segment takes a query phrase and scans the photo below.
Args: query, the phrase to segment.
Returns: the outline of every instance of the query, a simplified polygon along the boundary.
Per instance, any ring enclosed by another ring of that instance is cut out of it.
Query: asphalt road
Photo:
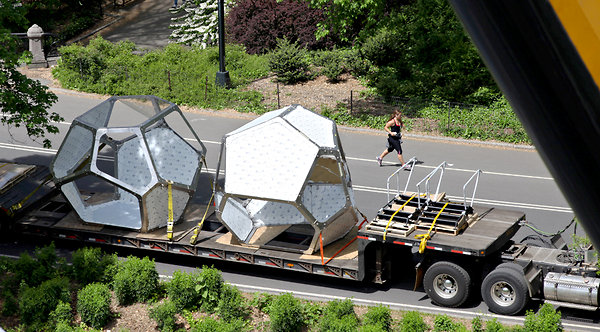
[[[405,159],[416,156],[419,161],[409,185],[409,190],[415,190],[415,183],[443,161],[449,162],[440,189],[455,199],[463,199],[462,187],[476,169],[483,170],[475,196],[475,203],[525,211],[528,221],[548,232],[554,232],[560,229],[573,217],[573,213],[535,150],[443,140],[405,135],[403,147]],[[423,291],[412,292],[412,271],[402,280],[379,287],[366,283],[345,282],[307,275],[299,275],[251,267],[221,263],[215,266],[224,271],[224,278],[248,291],[291,291],[300,296],[322,300],[340,297],[353,297],[357,302],[366,304],[381,303],[406,310],[418,310],[467,317],[482,314],[491,315],[479,299],[474,299],[466,308],[449,309],[433,306]],[[370,219],[387,200],[386,179],[398,166],[395,156],[389,154],[382,168],[377,165],[375,158],[384,148],[385,138],[382,131],[362,130],[339,128],[342,142],[352,177],[357,204],[360,210]],[[47,150],[28,139],[22,130],[15,128],[9,131],[6,127],[0,127],[0,160],[48,165],[74,118],[102,101],[102,97],[56,90],[60,100],[51,110],[61,114],[66,120],[59,124],[60,133],[49,137],[53,142],[53,149]],[[222,116],[217,113],[187,113],[186,117],[208,149],[207,156],[209,171],[214,172],[217,162],[220,141],[223,135],[250,121],[252,117],[242,115],[238,117]],[[565,319],[565,328],[572,330],[599,330],[598,319],[588,313],[563,309],[563,313],[573,317]],[[175,261],[158,256],[157,261],[160,274],[168,278],[175,269],[190,269],[197,265],[214,263],[206,262]],[[4,243],[0,245],[0,254],[18,254],[18,250],[26,250],[20,244]],[[504,322],[521,323],[524,317],[501,317]],[[404,188],[409,172],[400,172],[400,187]],[[515,237],[516,242],[532,232],[523,229]],[[391,187],[397,186],[394,180]]]

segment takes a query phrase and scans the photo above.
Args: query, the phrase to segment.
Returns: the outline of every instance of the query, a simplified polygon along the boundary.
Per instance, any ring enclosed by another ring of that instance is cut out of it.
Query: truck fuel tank
[[[549,272],[544,279],[543,291],[545,299],[553,301],[564,302],[598,307],[599,300],[598,295],[598,291],[600,287],[600,278],[576,276],[563,273]]]

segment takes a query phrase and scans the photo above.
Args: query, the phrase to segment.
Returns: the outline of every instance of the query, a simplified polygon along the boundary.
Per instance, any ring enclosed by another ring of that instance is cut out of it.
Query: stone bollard
[[[43,32],[42,28],[35,24],[29,28],[27,32],[27,36],[29,40],[29,49],[33,56],[32,63],[27,67],[34,68],[48,68],[48,63],[45,57],[43,48],[42,43]]]

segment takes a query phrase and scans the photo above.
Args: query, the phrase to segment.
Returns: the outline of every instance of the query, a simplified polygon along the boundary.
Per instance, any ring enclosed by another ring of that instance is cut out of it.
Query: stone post
[[[27,32],[27,36],[29,40],[29,50],[32,54],[33,57],[32,62],[29,66],[31,68],[44,68],[48,67],[48,63],[45,57],[42,44],[43,30],[36,23],[29,28]]]

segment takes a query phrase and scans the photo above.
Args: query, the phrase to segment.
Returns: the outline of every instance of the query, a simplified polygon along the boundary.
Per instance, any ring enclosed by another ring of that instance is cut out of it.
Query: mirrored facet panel
[[[93,133],[89,130],[78,125],[71,127],[62,145],[54,159],[52,172],[53,171],[56,178],[62,178],[74,172],[74,171],[84,160],[89,155],[91,155],[92,147],[94,143]]]

